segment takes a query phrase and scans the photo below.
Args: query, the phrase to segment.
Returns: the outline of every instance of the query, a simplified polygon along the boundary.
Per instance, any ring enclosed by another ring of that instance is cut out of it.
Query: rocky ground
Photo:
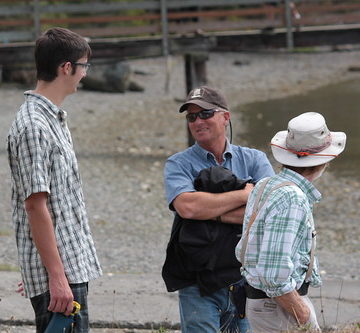
[[[90,222],[103,268],[105,273],[122,272],[160,272],[173,218],[167,208],[163,192],[162,169],[167,156],[186,147],[186,126],[183,115],[177,114],[177,108],[185,96],[185,82],[183,61],[181,57],[172,57],[169,63],[169,91],[165,91],[165,75],[166,63],[164,59],[131,60],[131,65],[135,73],[133,79],[145,87],[145,93],[128,92],[124,94],[80,91],[66,100],[64,108],[69,113],[69,123],[81,169]],[[232,108],[250,102],[298,94],[327,84],[360,76],[356,73],[347,71],[348,67],[360,65],[360,51],[345,52],[300,54],[272,53],[241,53],[211,54],[207,66],[209,84],[222,90]],[[324,274],[333,278],[360,279],[359,214],[360,185],[358,180],[337,177],[329,171],[319,182],[319,188],[325,192],[324,199],[315,211],[319,233],[318,250]],[[15,243],[11,226],[10,193],[10,183],[5,148],[0,150],[0,271],[16,269],[17,265]],[[21,87],[2,85],[0,92],[0,134],[4,141],[13,117],[23,99]],[[231,115],[238,123],[236,130],[241,132],[241,113]],[[234,65],[235,61],[244,65]]]
[[[127,329],[105,328],[92,328],[90,333],[180,333],[180,331],[170,331],[163,329],[153,330],[131,329]],[[34,333],[36,330],[35,326],[0,326],[0,333]],[[350,333],[352,332],[347,332]]]

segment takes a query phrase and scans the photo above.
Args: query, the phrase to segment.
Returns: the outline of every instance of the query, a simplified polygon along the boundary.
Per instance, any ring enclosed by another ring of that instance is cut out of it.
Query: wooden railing
[[[88,1],[80,0],[76,1],[62,0],[41,1],[37,0],[0,0],[0,44],[19,42],[33,41],[41,32],[52,26],[63,26],[77,32],[86,37],[95,38],[147,37],[157,35],[161,35],[167,38],[176,35],[218,33],[226,31],[242,31],[251,29],[286,28],[291,32],[296,27],[342,24],[352,24],[360,22],[360,1],[356,0],[292,0],[144,0],[106,0]]]

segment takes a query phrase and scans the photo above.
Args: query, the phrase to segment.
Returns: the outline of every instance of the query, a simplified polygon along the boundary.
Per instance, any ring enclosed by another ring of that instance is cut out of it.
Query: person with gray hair
[[[235,253],[237,258],[242,264],[241,271],[246,280],[246,314],[254,332],[277,332],[289,330],[299,326],[314,330],[320,330],[313,305],[307,295],[309,285],[316,287],[322,285],[317,260],[314,254],[316,243],[316,234],[312,211],[313,205],[321,199],[321,194],[312,183],[321,176],[331,160],[338,156],[345,149],[346,135],[342,132],[330,132],[322,115],[314,112],[306,112],[289,121],[287,130],[278,132],[271,141],[272,152],[275,159],[282,164],[282,170],[275,176],[261,180],[250,194],[245,213],[242,237],[236,247]]]

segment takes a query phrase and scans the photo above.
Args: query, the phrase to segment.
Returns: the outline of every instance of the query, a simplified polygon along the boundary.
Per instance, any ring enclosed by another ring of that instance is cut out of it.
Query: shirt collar
[[[206,160],[211,156],[215,161],[215,156],[210,152],[203,148],[196,142],[194,145],[194,149],[196,153],[200,155],[204,160]],[[226,145],[225,150],[223,153],[223,159],[225,162],[227,158],[231,158],[233,154],[233,149],[231,144],[230,144],[228,139],[226,139]]]
[[[314,184],[298,173],[292,170],[287,168],[283,168],[279,174],[279,176],[288,180],[292,182],[296,185],[306,194],[308,198],[311,203],[319,202],[320,201],[322,196],[320,192],[318,191],[314,185]]]
[[[35,93],[32,91],[26,91],[24,94],[26,99],[29,100],[33,100],[46,106],[44,109],[51,115],[55,118],[59,119],[62,125],[66,125],[67,111],[63,110],[49,100],[49,99],[42,95]]]

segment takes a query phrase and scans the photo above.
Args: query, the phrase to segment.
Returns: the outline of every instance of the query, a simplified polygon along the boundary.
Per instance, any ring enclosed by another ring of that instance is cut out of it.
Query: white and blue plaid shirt
[[[247,281],[252,287],[262,290],[270,297],[280,296],[300,288],[304,280],[310,261],[310,253],[314,224],[312,212],[313,204],[321,199],[321,195],[311,182],[299,174],[285,167],[279,174],[270,178],[264,189],[263,198],[265,198],[271,189],[285,181],[289,181],[298,186],[287,186],[274,190],[269,196],[263,207],[259,211],[250,229],[242,271]],[[262,180],[256,186],[249,196],[244,218],[243,235],[235,250],[236,256],[240,262],[240,254],[245,238],[245,232],[252,214],[256,197]],[[311,286],[319,286],[321,282],[317,261],[315,260],[310,282]]]
[[[66,124],[66,112],[60,109],[45,97],[28,91],[25,95],[25,102],[21,107],[10,129],[7,141],[7,148],[12,181],[12,194],[13,222],[15,229],[19,260],[22,276],[27,297],[32,297],[48,291],[48,276],[32,238],[29,224],[24,204],[26,199],[33,193],[48,192],[48,198],[47,205],[52,219],[57,245],[69,283],[80,283],[87,282],[100,276],[102,274],[89,226],[84,201],[80,176],[69,130]]]

